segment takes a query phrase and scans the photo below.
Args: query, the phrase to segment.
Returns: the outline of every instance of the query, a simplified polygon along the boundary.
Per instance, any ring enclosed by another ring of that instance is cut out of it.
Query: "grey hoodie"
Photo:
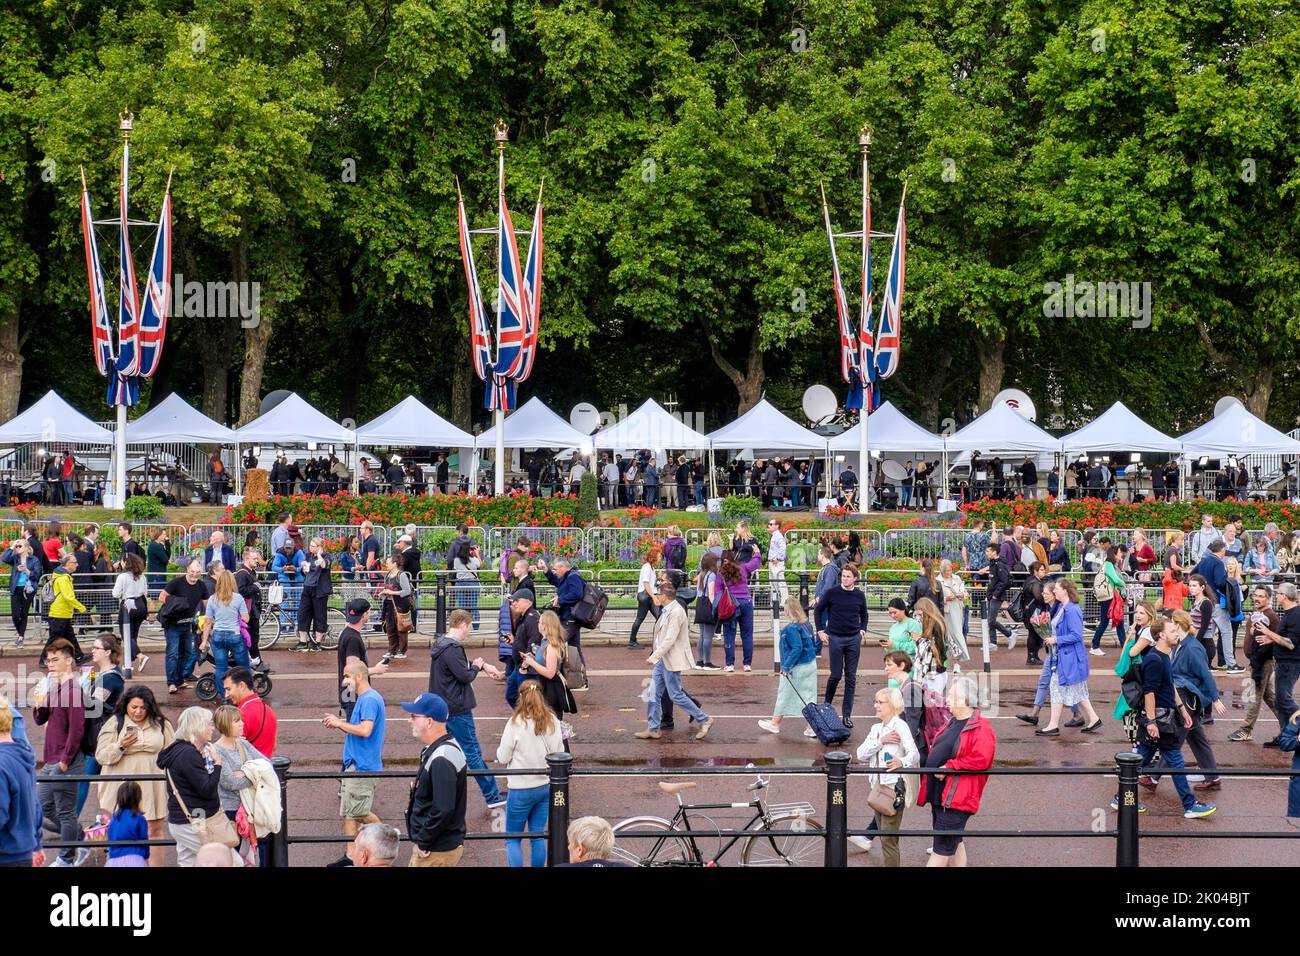
[[[448,705],[450,717],[472,712],[477,703],[471,684],[481,671],[469,665],[464,648],[458,640],[446,635],[438,636],[431,648],[431,659],[428,691],[442,696]]]

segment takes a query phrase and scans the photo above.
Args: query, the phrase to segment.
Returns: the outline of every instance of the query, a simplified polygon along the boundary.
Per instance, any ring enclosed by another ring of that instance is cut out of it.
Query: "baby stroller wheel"
[[[211,673],[207,673],[200,677],[196,683],[195,688],[195,694],[201,700],[208,702],[215,700],[218,696],[215,675]]]
[[[272,688],[272,682],[266,674],[259,672],[255,672],[253,678],[253,688],[260,698],[264,698],[268,696]]]

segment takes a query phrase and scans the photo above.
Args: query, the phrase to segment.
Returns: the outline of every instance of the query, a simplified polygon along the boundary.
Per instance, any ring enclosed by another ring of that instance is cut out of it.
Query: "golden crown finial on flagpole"
[[[498,148],[504,150],[508,142],[508,127],[504,120],[498,119],[494,126],[495,138]]]
[[[134,117],[132,112],[128,109],[124,109],[119,116],[119,128],[125,138],[129,137],[132,130]]]
[[[868,124],[864,124],[860,130],[858,141],[864,153],[866,153],[870,146],[872,141],[872,129]]]

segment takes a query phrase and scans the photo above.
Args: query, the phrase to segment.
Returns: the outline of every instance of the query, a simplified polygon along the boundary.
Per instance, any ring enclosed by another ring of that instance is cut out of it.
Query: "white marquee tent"
[[[595,449],[645,449],[654,451],[667,450],[704,450],[710,447],[709,438],[690,428],[652,400],[648,400],[625,419],[595,433],[590,440]]]
[[[1183,448],[1181,441],[1166,435],[1141,420],[1121,402],[1116,402],[1101,416],[1081,428],[1062,437],[1060,441],[1062,451],[1068,455],[1073,452],[1151,452],[1180,454]]]
[[[1239,404],[1233,404],[1222,413],[1203,425],[1179,437],[1185,456],[1267,454],[1290,455],[1300,454],[1300,442],[1272,427]]]
[[[354,432],[335,422],[314,408],[296,393],[292,393],[272,409],[236,431],[236,441],[241,444],[297,444],[313,442],[353,445],[355,440]]]
[[[504,448],[565,448],[584,445],[590,438],[574,428],[546,406],[536,396],[504,418]],[[479,449],[491,449],[495,447],[496,431],[494,426],[477,436],[476,444]]]
[[[967,451],[978,450],[985,453],[1016,452],[1034,453],[1059,451],[1062,442],[1023,417],[1008,405],[996,402],[990,409],[946,440],[947,451]]]
[[[187,443],[232,445],[237,441],[235,431],[209,418],[191,406],[175,393],[171,393],[162,401],[136,420],[128,423],[126,431],[128,445],[147,445],[164,442],[183,442]]]
[[[945,450],[945,441],[943,437],[929,432],[901,413],[893,403],[887,401],[870,414],[868,420],[868,441],[870,449],[886,452],[941,452]],[[832,451],[848,451],[857,452],[859,448],[859,424],[829,439],[829,446]]]
[[[827,439],[801,426],[764,399],[742,416],[706,436],[711,449],[733,449],[761,448],[781,451],[810,450],[825,452]]]
[[[409,396],[400,403],[357,429],[355,437],[358,444],[372,446],[403,446],[471,448],[474,444],[473,436],[455,426],[438,415],[413,396]]]
[[[114,434],[88,418],[51,390],[35,403],[0,427],[0,443],[11,445],[34,443],[61,443],[87,445],[113,445]]]

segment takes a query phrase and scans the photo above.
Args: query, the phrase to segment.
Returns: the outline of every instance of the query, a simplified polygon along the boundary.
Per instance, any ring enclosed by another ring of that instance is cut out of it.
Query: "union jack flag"
[[[905,185],[900,205],[891,254],[889,269],[876,337],[876,354],[874,378],[878,380],[887,379],[897,371],[901,354],[901,305],[904,284],[906,239],[904,205],[906,192]]]
[[[507,412],[516,405],[516,381],[511,377],[493,374],[492,380],[487,387],[484,404],[486,409],[493,411],[499,408]]]
[[[93,347],[97,367],[101,375],[106,375],[115,368],[116,358],[113,347],[112,328],[106,304],[105,281],[102,265],[98,251],[90,202],[83,174],[83,191],[81,205],[82,221],[89,289]]]
[[[140,366],[137,341],[139,300],[129,239],[127,198],[129,167],[129,145],[124,145],[120,191],[120,281],[118,346],[116,369],[119,376],[132,377],[138,374]]]
[[[139,376],[152,377],[158,369],[166,332],[171,288],[170,284],[172,241],[170,224],[171,206],[169,183],[164,199],[151,260],[151,266],[139,321]]]
[[[541,288],[541,260],[543,241],[541,192],[540,187],[523,275],[523,291],[522,300],[525,322],[525,332],[520,366],[512,378],[521,383],[529,378],[535,357],[538,338],[538,319],[540,312]]]
[[[859,341],[848,310],[847,300],[840,273],[832,228],[823,187],[822,194],[824,220],[831,252],[833,275],[833,289],[839,323],[841,352],[841,373],[845,382],[849,384],[849,392],[844,406],[851,410],[861,408],[863,399],[861,375],[859,364]]]
[[[526,332],[525,309],[521,295],[521,284],[517,246],[512,221],[506,203],[503,182],[499,194],[498,246],[499,250],[499,298],[496,359],[492,371],[497,375],[513,378],[520,369]]]
[[[463,201],[461,196],[458,182],[458,221],[461,251],[468,289],[472,356],[476,375],[483,381],[487,380],[492,368],[491,348],[485,309],[473,256],[471,238]]]

